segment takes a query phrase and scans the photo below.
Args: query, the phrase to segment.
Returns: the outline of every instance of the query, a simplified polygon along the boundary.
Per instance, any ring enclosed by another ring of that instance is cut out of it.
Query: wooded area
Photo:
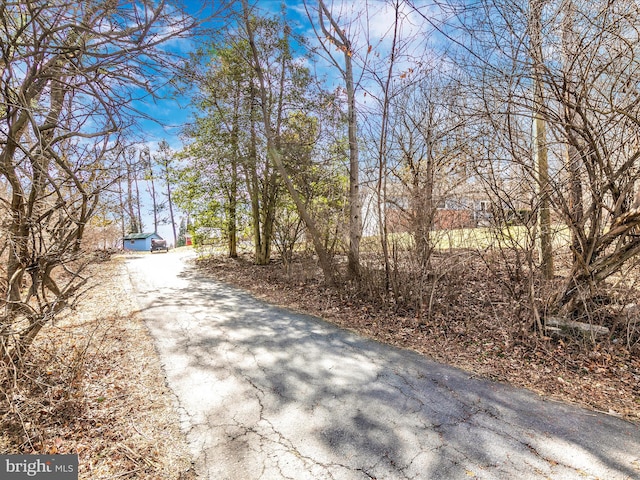
[[[21,358],[42,328],[53,321],[60,312],[74,305],[86,282],[82,272],[90,259],[83,244],[86,232],[105,219],[104,211],[114,207],[108,204],[122,183],[132,186],[144,157],[137,158],[130,145],[139,116],[135,102],[156,95],[162,85],[175,74],[175,58],[164,46],[168,41],[188,36],[197,22],[177,8],[164,3],[72,2],[8,2],[0,4],[0,37],[2,70],[0,81],[0,179],[2,232],[0,242],[2,307],[0,326],[0,361],[9,372],[21,364]],[[134,231],[142,220],[132,212],[131,220]]]
[[[285,14],[272,15],[244,1],[227,10],[226,27],[212,37],[192,65],[197,121],[187,130],[178,190],[182,208],[190,212],[197,241],[204,241],[213,227],[225,233],[229,257],[237,256],[239,241],[253,245],[255,264],[271,263],[274,244],[287,272],[294,256],[313,252],[327,284],[349,284],[382,304],[413,311],[417,319],[427,317],[443,275],[442,253],[456,253],[464,264],[471,256],[485,265],[488,277],[500,282],[523,307],[518,323],[532,336],[546,337],[553,330],[546,319],[558,317],[609,328],[631,348],[637,348],[640,334],[635,316],[637,255],[640,250],[640,193],[638,187],[638,73],[637,66],[639,5],[634,1],[598,2],[532,0],[526,5],[516,1],[484,0],[470,5],[452,0],[431,5],[397,0],[372,4],[368,10],[323,2],[305,2],[307,37]],[[454,246],[445,237],[471,230],[466,244]],[[383,14],[384,32],[375,31]]]

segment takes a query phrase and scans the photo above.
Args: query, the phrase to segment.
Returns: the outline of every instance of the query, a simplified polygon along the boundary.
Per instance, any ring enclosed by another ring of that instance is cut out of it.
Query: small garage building
[[[131,233],[123,237],[123,246],[124,250],[135,251],[150,251],[151,247],[151,239],[163,239],[156,233]]]

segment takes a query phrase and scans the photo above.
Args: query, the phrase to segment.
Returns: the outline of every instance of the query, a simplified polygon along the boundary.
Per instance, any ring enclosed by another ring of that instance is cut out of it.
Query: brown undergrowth
[[[25,358],[23,374],[2,384],[0,407],[0,452],[14,454],[56,454],[75,453],[79,455],[79,479],[194,479],[189,452],[181,432],[172,394],[166,386],[152,341],[141,319],[134,313],[137,307],[131,299],[126,271],[121,261],[116,259],[91,266],[92,287],[80,303],[77,311],[70,312],[41,333]]]
[[[474,375],[527,388],[547,398],[568,402],[640,423],[640,352],[614,337],[594,343],[579,337],[542,337],[534,335],[530,312],[526,307],[526,300],[519,300],[478,262],[465,266],[464,270],[453,272],[448,268],[437,280],[438,284],[426,296],[429,306],[428,314],[375,298],[369,293],[344,285],[337,289],[326,288],[318,279],[322,278],[313,261],[299,259],[284,275],[282,265],[275,262],[267,266],[255,266],[247,256],[236,259],[210,257],[199,260],[201,270],[226,282],[249,290],[264,300],[298,311],[316,315],[340,326],[379,341],[415,351],[437,360],[460,368]]]

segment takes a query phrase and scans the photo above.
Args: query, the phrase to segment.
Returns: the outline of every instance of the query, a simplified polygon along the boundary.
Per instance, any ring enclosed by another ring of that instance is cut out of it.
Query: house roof
[[[155,235],[156,237],[160,238],[158,234],[154,232],[150,232],[152,233],[132,233],[128,234],[123,237],[124,240],[137,240],[146,239],[150,237]]]

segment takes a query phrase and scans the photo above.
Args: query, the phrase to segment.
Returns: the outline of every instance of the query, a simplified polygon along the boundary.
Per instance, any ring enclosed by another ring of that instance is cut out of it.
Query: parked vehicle
[[[161,251],[168,252],[168,248],[166,240],[160,239],[152,239],[151,242],[151,247],[150,252],[152,253],[156,251]]]

